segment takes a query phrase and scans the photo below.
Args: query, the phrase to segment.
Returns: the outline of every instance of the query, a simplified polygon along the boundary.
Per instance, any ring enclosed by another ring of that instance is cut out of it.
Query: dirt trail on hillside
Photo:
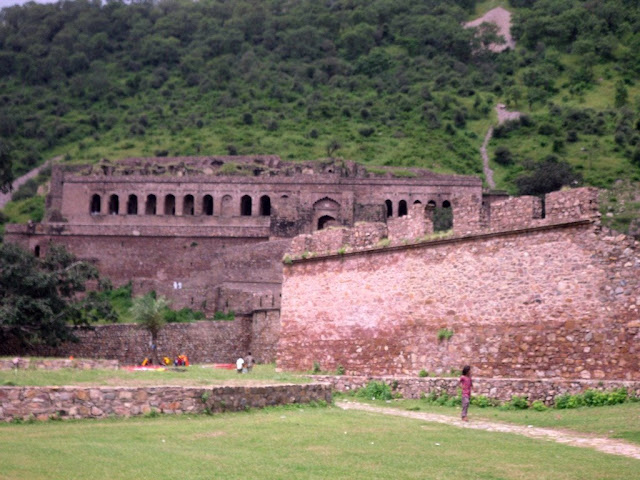
[[[0,209],[4,208],[4,207],[11,199],[12,193],[14,192],[28,180],[37,176],[40,171],[57,160],[62,157],[57,157],[52,160],[46,162],[40,166],[33,169],[24,175],[14,180],[12,184],[12,191],[5,194],[0,192]]]
[[[511,24],[511,12],[501,7],[497,7],[489,11],[479,18],[465,24],[465,27],[477,27],[484,23],[490,23],[495,24],[498,28],[498,34],[506,39],[504,44],[492,44],[489,48],[495,52],[499,52],[509,48],[514,49],[516,44],[510,32]]]
[[[360,410],[380,414],[397,416],[431,422],[440,423],[462,428],[520,435],[535,439],[552,441],[563,444],[577,447],[590,448],[605,453],[623,456],[640,460],[640,446],[619,440],[573,432],[556,430],[548,428],[528,427],[518,425],[477,420],[473,420],[469,422],[463,422],[457,418],[445,415],[378,407],[349,401],[341,401],[334,403],[340,408],[347,410]]]

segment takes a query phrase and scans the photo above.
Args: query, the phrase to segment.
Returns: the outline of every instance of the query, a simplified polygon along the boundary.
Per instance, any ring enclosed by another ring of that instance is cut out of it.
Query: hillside
[[[489,125],[497,125],[495,107],[499,102],[523,113],[521,119],[496,128],[488,149],[497,187],[516,193],[543,193],[567,184],[588,184],[610,188],[618,179],[640,182],[640,17],[637,0],[515,0],[508,2],[377,0],[337,0],[323,3],[310,0],[201,0],[197,2],[177,0],[97,3],[84,0],[6,8],[0,14],[0,167],[10,159],[16,176],[58,154],[67,162],[94,162],[106,157],[226,154],[276,154],[289,161],[337,156],[373,165],[418,166],[441,172],[482,175],[481,145]],[[464,28],[464,24],[500,4],[513,13],[511,30],[516,49],[495,52],[496,27]],[[6,209],[11,220],[36,215],[20,211],[20,205]]]

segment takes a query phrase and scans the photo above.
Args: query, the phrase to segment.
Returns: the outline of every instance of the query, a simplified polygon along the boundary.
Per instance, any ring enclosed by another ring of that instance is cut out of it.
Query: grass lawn
[[[210,416],[167,416],[147,418],[72,421],[0,425],[0,479],[22,480],[63,479],[186,479],[384,479],[460,479],[608,479],[637,478],[640,461],[518,436],[462,429],[415,420],[354,411],[343,411],[334,407],[316,408],[301,406],[272,408],[241,413]]]
[[[196,386],[217,384],[218,385],[230,385],[248,383],[254,384],[279,382],[294,383],[303,383],[311,381],[308,377],[287,373],[277,373],[273,364],[255,366],[250,374],[239,374],[234,370],[217,369],[198,365],[193,365],[179,370],[170,369],[163,371],[94,370],[67,369],[53,370],[44,370],[28,369],[8,371],[0,371],[0,386],[52,386],[75,385],[122,386],[165,385],[177,385]]]
[[[530,409],[526,410],[504,410],[492,407],[484,408],[470,406],[469,413],[469,420],[478,419],[558,429],[562,429],[620,439],[640,444],[640,402],[633,402],[618,405],[597,407],[584,407],[573,409],[550,409],[541,412]],[[460,408],[434,405],[421,400],[395,400],[388,403],[380,401],[373,401],[356,398],[359,402],[388,407],[454,416],[459,418]]]

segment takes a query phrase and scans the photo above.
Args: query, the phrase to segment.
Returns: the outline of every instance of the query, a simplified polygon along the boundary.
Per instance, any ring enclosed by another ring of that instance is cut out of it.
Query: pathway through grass
[[[592,448],[605,453],[620,455],[640,460],[640,447],[623,441],[615,440],[609,438],[545,428],[500,423],[483,420],[475,420],[471,422],[463,422],[459,419],[448,415],[402,410],[391,408],[379,407],[352,401],[338,401],[335,405],[346,410],[357,410],[416,419],[432,422],[448,424],[463,428],[521,435],[533,438],[553,441],[567,445]]]

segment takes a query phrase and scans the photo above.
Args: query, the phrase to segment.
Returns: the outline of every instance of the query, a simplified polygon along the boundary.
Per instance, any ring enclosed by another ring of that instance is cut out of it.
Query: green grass
[[[613,406],[591,407],[584,407],[573,409],[550,409],[540,412],[531,409],[523,410],[504,410],[492,407],[480,408],[472,405],[469,410],[469,416],[470,420],[479,419],[550,428],[572,430],[578,432],[623,439],[640,444],[640,402],[633,402]],[[430,404],[422,400],[395,400],[390,403],[383,402],[365,401],[369,403],[393,408],[406,409],[459,417],[460,413],[460,407],[449,407]]]
[[[150,371],[105,370],[98,369],[94,370],[67,369],[53,370],[44,370],[28,369],[13,371],[0,371],[0,385],[31,386],[93,385],[127,385],[131,386],[150,385],[185,385],[194,386],[218,384],[262,383],[284,382],[291,383],[302,383],[311,381],[308,377],[287,373],[277,373],[273,364],[255,366],[250,374],[238,375],[235,370],[204,368],[200,365],[192,365],[182,370]]]
[[[170,416],[92,421],[69,421],[0,426],[0,479],[22,480],[69,479],[213,479],[381,479],[385,478],[406,479],[547,479],[562,480],[591,478],[604,479],[635,478],[639,463],[635,460],[518,436],[462,429],[420,421],[352,411],[342,411],[334,407],[316,408],[304,405],[213,416]]]

